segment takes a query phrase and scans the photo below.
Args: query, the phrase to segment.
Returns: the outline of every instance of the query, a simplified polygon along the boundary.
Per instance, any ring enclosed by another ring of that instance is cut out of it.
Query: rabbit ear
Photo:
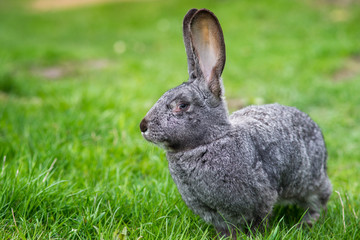
[[[183,35],[184,43],[186,51],[187,57],[188,67],[188,71],[190,77],[192,73],[195,72],[195,61],[192,46],[191,36],[190,27],[190,22],[193,16],[193,15],[199,10],[194,8],[194,9],[189,10],[187,14],[185,16],[183,22]]]
[[[192,15],[189,26],[190,30],[190,36],[193,54],[193,61],[198,70],[200,68],[202,74],[209,89],[216,97],[220,98],[222,94],[221,80],[221,76],[225,63],[226,56],[225,53],[225,46],[223,34],[219,21],[213,13],[206,9],[201,9],[193,13],[193,9],[188,12],[193,14]]]

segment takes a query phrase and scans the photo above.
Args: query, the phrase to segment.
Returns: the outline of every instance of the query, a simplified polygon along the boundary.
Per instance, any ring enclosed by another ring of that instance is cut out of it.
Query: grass
[[[360,76],[358,68],[348,66],[349,61],[357,61],[360,51],[359,38],[360,5],[356,4],[330,4],[325,1],[207,1],[155,1],[111,3],[60,11],[40,12],[29,8],[30,0],[0,2],[0,163],[0,239],[210,239],[216,235],[214,229],[205,223],[185,206],[169,174],[164,152],[142,139],[138,126],[141,119],[162,93],[187,79],[186,60],[181,31],[182,18],[188,9],[205,7],[214,11],[222,23],[227,49],[227,64],[223,75],[227,98],[236,104],[229,106],[232,111],[239,105],[277,102],[297,107],[308,113],[323,129],[329,153],[328,171],[334,190],[328,206],[328,213],[311,229],[299,229],[293,226],[301,219],[302,212],[295,208],[276,208],[265,233],[248,238],[257,239],[360,239],[360,207],[360,126]]]

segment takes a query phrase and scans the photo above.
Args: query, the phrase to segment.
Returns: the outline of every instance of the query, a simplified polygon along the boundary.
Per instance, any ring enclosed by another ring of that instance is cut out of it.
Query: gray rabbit
[[[225,46],[222,30],[218,20],[212,12],[206,9],[191,9],[186,15],[183,22],[183,35],[187,55],[189,80],[165,93],[150,110],[140,124],[141,132],[145,139],[166,149],[170,172],[186,205],[206,221],[212,224],[221,235],[234,236],[236,229],[245,230],[250,226],[250,230],[258,229],[277,203],[294,203],[307,210],[303,220],[307,224],[311,225],[319,218],[321,208],[325,209],[332,190],[331,184],[326,172],[327,153],[322,133],[316,123],[311,120],[309,116],[295,108],[274,104],[247,107],[236,112],[229,116],[224,96],[221,76],[225,62]]]

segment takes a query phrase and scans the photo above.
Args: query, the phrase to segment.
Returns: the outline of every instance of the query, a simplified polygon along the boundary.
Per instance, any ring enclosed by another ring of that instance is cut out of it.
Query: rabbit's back
[[[280,198],[286,200],[295,200],[308,197],[307,195],[317,190],[327,178],[326,171],[326,162],[327,154],[323,136],[320,129],[316,123],[306,114],[293,107],[284,106],[277,104],[268,104],[270,105],[250,106],[235,112],[230,117],[230,121],[235,129],[246,129],[256,150],[256,156],[254,161],[261,161],[263,168],[267,174],[272,186],[276,187]]]

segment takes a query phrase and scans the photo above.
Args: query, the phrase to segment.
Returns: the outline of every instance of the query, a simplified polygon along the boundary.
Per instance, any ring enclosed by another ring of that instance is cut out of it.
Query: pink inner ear
[[[220,44],[218,38],[218,29],[211,16],[203,15],[197,18],[191,28],[192,35],[194,48],[196,49],[199,59],[199,63],[204,75],[205,79],[209,78],[213,68],[215,67],[219,57],[220,53]]]

